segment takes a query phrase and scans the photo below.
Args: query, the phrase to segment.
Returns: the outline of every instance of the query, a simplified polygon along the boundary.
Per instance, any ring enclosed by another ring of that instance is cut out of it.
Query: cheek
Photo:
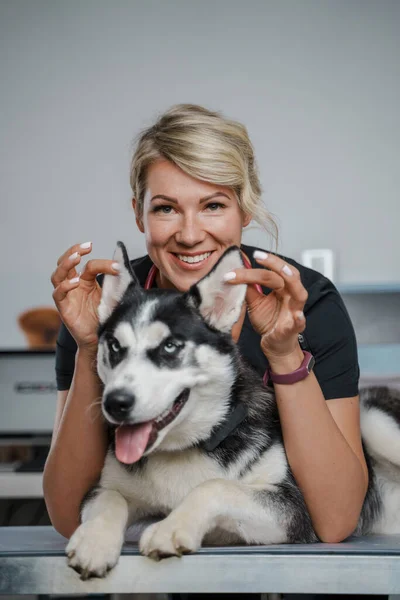
[[[235,214],[227,214],[223,217],[213,219],[208,228],[208,231],[226,245],[240,244],[242,233],[242,220]]]
[[[169,239],[173,232],[172,224],[167,221],[159,221],[152,219],[150,215],[146,221],[145,232],[146,242],[148,246],[163,246]]]

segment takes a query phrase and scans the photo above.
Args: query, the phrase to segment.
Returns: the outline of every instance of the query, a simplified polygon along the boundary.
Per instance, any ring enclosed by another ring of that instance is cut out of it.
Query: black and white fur
[[[105,276],[99,314],[98,373],[104,384],[102,407],[104,416],[110,425],[111,442],[99,483],[84,500],[81,524],[69,541],[67,551],[69,565],[81,573],[81,577],[104,576],[118,561],[126,527],[143,517],[160,516],[165,518],[146,528],[140,540],[140,550],[146,556],[157,558],[195,551],[203,544],[232,544],[310,543],[318,541],[302,495],[294,479],[286,458],[277,408],[273,392],[264,386],[260,377],[239,354],[230,332],[240,313],[246,290],[244,285],[232,286],[222,283],[225,273],[243,265],[238,248],[229,249],[209,274],[186,293],[155,289],[144,292],[132,270],[124,246],[119,242],[115,257],[121,267],[119,276]],[[370,476],[370,483],[356,533],[400,533],[400,394],[377,387],[366,392],[361,398],[363,440]],[[180,413],[159,432],[156,440],[136,463],[126,465],[116,459],[113,431],[121,422],[140,423],[153,420],[167,412],[182,392],[190,394]],[[241,405],[247,416],[214,449],[210,449],[210,440],[232,411]]]

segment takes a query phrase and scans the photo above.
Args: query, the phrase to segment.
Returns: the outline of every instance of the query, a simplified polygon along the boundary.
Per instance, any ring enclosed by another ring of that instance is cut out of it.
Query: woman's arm
[[[44,495],[49,515],[55,529],[68,539],[80,524],[80,505],[84,496],[98,480],[104,463],[107,445],[107,433],[101,413],[101,383],[95,370],[96,356],[94,352],[88,349],[81,349],[77,351],[75,371],[70,391],[59,392],[57,412],[51,447],[45,466],[43,482]]]
[[[106,453],[107,441],[106,431],[101,412],[101,385],[96,369],[98,315],[97,311],[101,296],[101,289],[97,279],[99,274],[107,273],[115,275],[118,271],[113,261],[94,259],[87,262],[79,276],[76,269],[82,257],[90,253],[92,249],[91,242],[71,246],[57,261],[57,266],[51,277],[54,289],[53,297],[64,324],[75,341],[78,348],[75,358],[75,366],[65,364],[65,355],[60,355],[59,370],[74,372],[70,389],[59,393],[52,443],[45,467],[43,484],[45,501],[53,525],[64,537],[70,537],[79,524],[81,502],[84,496],[97,481],[100,475]]]
[[[306,379],[290,385],[274,384],[282,428],[285,448],[290,466],[297,482],[302,491],[317,535],[324,542],[339,542],[352,533],[356,527],[364,500],[368,484],[368,472],[362,449],[359,422],[359,406],[358,397],[326,401],[314,373],[311,373]],[[287,357],[276,359],[268,357],[272,371],[276,373],[289,373],[298,368],[302,361],[303,356],[300,346],[297,351]]]
[[[338,542],[352,533],[356,527],[368,485],[368,473],[362,449],[360,432],[358,396],[326,401],[317,376],[328,391],[327,399],[353,395],[343,391],[356,390],[355,378],[358,372],[355,339],[347,316],[337,304],[329,302],[328,294],[322,294],[318,309],[322,315],[314,332],[313,345],[317,353],[315,371],[296,384],[274,385],[288,460],[296,480],[303,493],[316,533],[324,542]],[[246,298],[248,314],[253,327],[261,337],[261,348],[273,372],[280,374],[291,373],[301,365],[303,358],[297,335],[305,330],[306,322],[303,310],[309,295],[302,284],[299,271],[292,265],[288,265],[281,257],[258,251],[254,256],[263,269],[238,269],[226,278],[228,284],[248,283]],[[252,284],[259,284],[273,291],[265,295],[259,293]],[[352,345],[351,352],[347,352],[348,343]]]

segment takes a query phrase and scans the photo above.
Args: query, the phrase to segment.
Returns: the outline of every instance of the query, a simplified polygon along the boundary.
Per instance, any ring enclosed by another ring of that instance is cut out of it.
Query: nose
[[[133,394],[125,390],[120,389],[118,390],[113,390],[107,394],[104,400],[104,408],[108,415],[117,421],[121,421],[127,418],[135,403],[135,398]]]
[[[181,223],[181,227],[176,234],[176,241],[180,244],[190,247],[194,246],[200,243],[204,240],[205,236],[205,232],[199,221],[195,215],[186,215]]]

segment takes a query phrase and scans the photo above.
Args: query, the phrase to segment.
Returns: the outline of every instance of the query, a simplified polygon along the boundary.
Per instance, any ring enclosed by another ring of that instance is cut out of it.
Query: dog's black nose
[[[118,420],[123,420],[127,418],[135,402],[135,398],[133,394],[127,391],[123,390],[115,390],[108,393],[104,400],[104,409],[113,419]]]

